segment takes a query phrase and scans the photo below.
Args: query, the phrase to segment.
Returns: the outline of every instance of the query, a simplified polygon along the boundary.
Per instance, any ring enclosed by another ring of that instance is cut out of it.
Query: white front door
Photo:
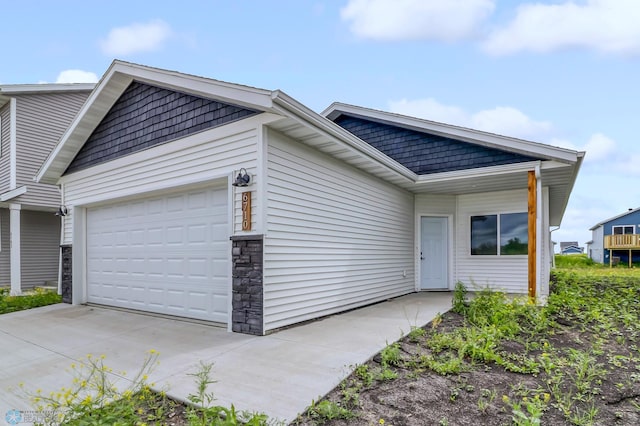
[[[421,290],[437,290],[448,289],[449,285],[448,268],[448,217],[421,217],[421,233],[420,262]]]

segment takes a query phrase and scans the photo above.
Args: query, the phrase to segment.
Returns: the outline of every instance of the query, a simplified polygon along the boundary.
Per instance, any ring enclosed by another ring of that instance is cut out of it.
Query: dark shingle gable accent
[[[368,120],[343,114],[334,119],[335,123],[411,170],[420,175],[508,164],[538,160],[537,158],[483,146],[450,138]]]
[[[93,132],[66,170],[65,174],[88,168],[108,161],[204,130],[223,125],[259,113],[258,111],[165,89],[134,81],[124,92]]]

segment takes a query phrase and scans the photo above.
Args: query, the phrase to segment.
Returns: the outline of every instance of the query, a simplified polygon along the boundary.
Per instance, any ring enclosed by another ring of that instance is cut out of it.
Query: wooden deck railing
[[[640,249],[640,234],[627,234],[625,235],[609,235],[605,236],[604,245],[604,249]]]

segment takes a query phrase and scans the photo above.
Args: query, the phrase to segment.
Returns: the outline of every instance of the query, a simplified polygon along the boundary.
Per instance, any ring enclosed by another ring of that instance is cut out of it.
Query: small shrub
[[[413,343],[417,343],[418,342],[425,336],[426,332],[425,328],[419,327],[412,327],[411,330],[408,335],[409,340]]]
[[[370,370],[368,364],[362,364],[357,366],[355,370],[355,374],[362,382],[365,388],[367,388],[371,386],[374,380],[374,375]]]
[[[310,417],[318,420],[327,421],[338,419],[342,419],[347,420],[355,417],[355,414],[349,410],[332,401],[324,400],[317,403],[313,402],[308,411]]]
[[[0,314],[8,313],[59,303],[62,301],[61,296],[54,292],[42,289],[37,289],[30,293],[17,296],[10,296],[7,288],[0,288]]]
[[[394,366],[399,366],[401,362],[400,347],[398,343],[394,343],[386,346],[381,352],[381,362],[383,367]]]
[[[457,313],[462,314],[466,311],[466,303],[467,289],[462,282],[458,281],[455,286],[452,301],[452,310]]]

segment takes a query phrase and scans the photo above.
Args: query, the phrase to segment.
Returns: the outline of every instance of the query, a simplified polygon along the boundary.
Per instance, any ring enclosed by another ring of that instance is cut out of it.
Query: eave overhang
[[[526,187],[526,172],[539,167],[543,184],[550,189],[551,225],[559,225],[581,164],[584,153],[458,127],[342,104],[334,104],[322,114],[318,114],[281,91],[271,91],[114,60],[36,176],[36,181],[56,184],[82,146],[113,105],[133,80],[203,97],[210,98],[270,113],[274,116],[265,125],[272,129],[408,191],[416,193],[436,193],[459,194],[506,190]],[[452,138],[540,158],[536,161],[425,175],[415,173],[333,122],[329,119],[342,111],[422,131],[430,131]]]

